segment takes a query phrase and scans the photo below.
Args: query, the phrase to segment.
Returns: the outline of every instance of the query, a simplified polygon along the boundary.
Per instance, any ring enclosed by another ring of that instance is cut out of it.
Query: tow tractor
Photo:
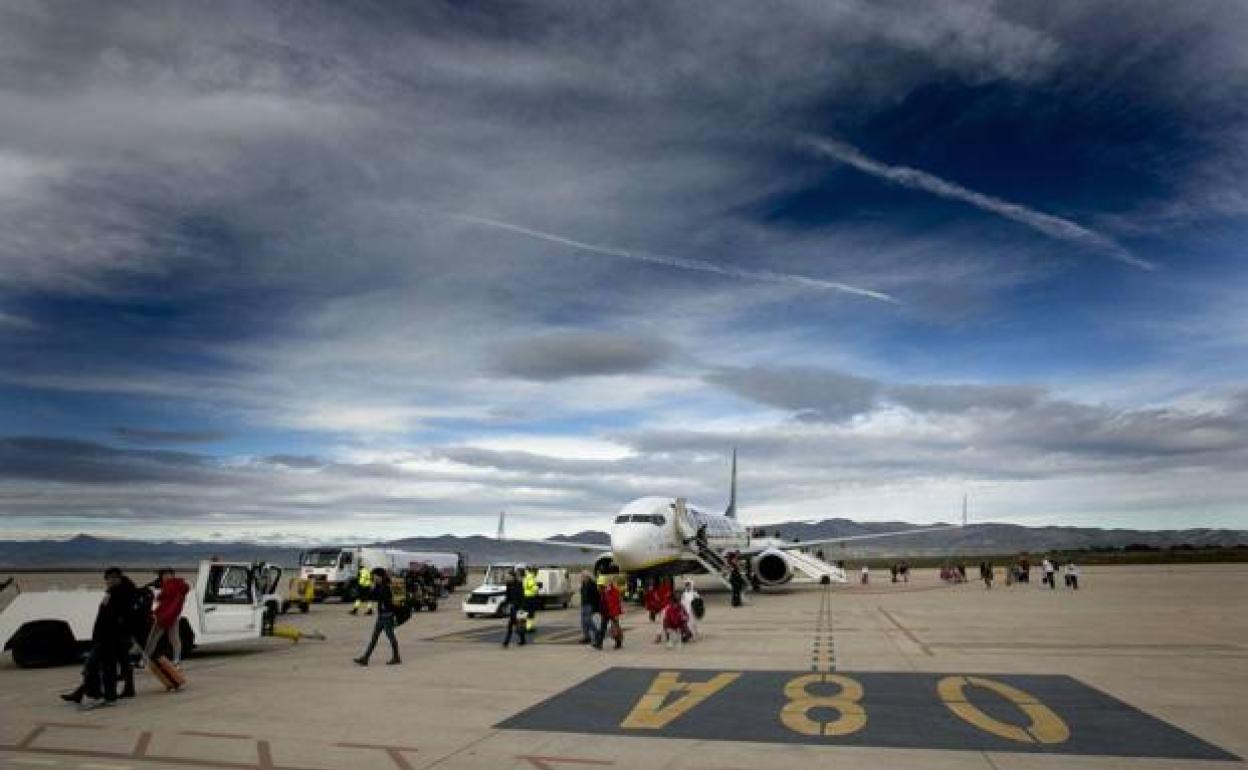
[[[301,635],[296,629],[285,627],[274,628],[274,620],[284,600],[277,592],[282,572],[281,568],[263,563],[200,561],[193,591],[187,595],[179,623],[179,627],[184,653],[189,654],[192,648],[269,636],[296,639]],[[105,592],[84,587],[76,590],[53,590],[18,594],[0,616],[0,635],[5,651],[11,651],[16,665],[23,668],[55,666],[75,662],[89,649],[94,619]]]

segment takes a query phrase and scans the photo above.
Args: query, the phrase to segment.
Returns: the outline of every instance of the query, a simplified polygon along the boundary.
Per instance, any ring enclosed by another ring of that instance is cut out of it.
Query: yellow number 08
[[[784,693],[788,701],[781,710],[780,718],[784,725],[795,732],[805,735],[841,736],[851,734],[860,730],[866,725],[867,715],[860,702],[864,694],[863,686],[851,678],[834,674],[809,674],[792,679],[784,686]],[[838,712],[838,718],[829,722],[819,722],[809,718],[808,712],[815,708],[827,708]],[[805,688],[816,683],[836,684],[840,691],[834,695],[813,695]]]

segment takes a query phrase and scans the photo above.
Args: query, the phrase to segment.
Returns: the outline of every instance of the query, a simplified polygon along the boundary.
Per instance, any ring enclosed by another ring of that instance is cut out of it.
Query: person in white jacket
[[[694,601],[702,599],[690,580],[686,580],[680,598],[680,602],[688,618],[688,627],[695,640],[699,637],[698,615],[694,610]]]

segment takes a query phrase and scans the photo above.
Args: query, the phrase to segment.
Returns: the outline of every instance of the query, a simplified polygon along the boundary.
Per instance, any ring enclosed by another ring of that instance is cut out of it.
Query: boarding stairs
[[[717,551],[701,543],[696,539],[697,527],[685,506],[685,501],[682,497],[676,500],[676,519],[678,523],[679,533],[686,550],[708,573],[717,577],[721,583],[731,590],[731,567]]]
[[[823,583],[825,578],[832,583],[847,583],[846,573],[842,568],[796,549],[784,551],[793,569],[812,581]]]

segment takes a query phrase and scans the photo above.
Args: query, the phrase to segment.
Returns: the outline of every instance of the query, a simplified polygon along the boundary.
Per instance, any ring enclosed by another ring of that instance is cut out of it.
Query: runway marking
[[[55,766],[61,763],[55,760],[35,757],[13,757],[9,760],[14,763],[41,766]]]
[[[527,761],[532,766],[541,770],[558,770],[549,763],[553,763],[599,766],[611,766],[616,764],[612,761],[548,756],[516,755],[516,759]]]
[[[486,627],[463,630],[426,638],[425,641],[458,643],[492,643],[500,646],[505,632],[505,627],[496,625]],[[539,626],[538,631],[528,634],[527,644],[544,644],[577,645],[581,636],[580,627],[568,626]],[[625,634],[632,628],[624,627]]]
[[[256,740],[257,760],[255,764],[168,755],[148,754],[153,734],[147,731],[140,732],[133,748],[128,752],[86,749],[41,745],[35,745],[36,740],[48,738],[49,728],[80,730],[105,730],[103,725],[50,722],[36,724],[30,732],[15,744],[0,744],[0,752],[16,752],[54,756],[74,757],[92,760],[136,760],[146,763],[158,763],[222,769],[251,770],[325,770],[321,768],[276,765],[273,761],[270,743],[264,740]],[[251,740],[250,736],[226,733],[208,733],[193,731],[183,731],[176,734],[227,740]],[[129,770],[134,765],[106,765],[111,770],[123,767]],[[84,767],[93,763],[81,763]],[[100,763],[99,770],[106,767]]]
[[[835,655],[831,608],[830,585],[825,585],[821,593],[820,607],[816,619],[814,638],[812,644],[812,653],[811,670],[817,672],[835,671]]]
[[[585,734],[844,746],[1226,760],[1236,760],[1235,755],[1070,677],[1054,675],[970,674],[899,672],[810,672],[610,668],[497,724],[496,728]]]
[[[98,763],[84,762],[78,765],[85,770],[132,770],[132,765],[122,765]]]
[[[419,750],[413,747],[357,743],[335,743],[334,746],[349,748],[371,749],[384,751],[399,770],[413,770],[413,767],[403,755],[403,752],[416,752]]]
[[[925,654],[930,657],[934,657],[934,654],[930,646],[925,643],[910,630],[902,624],[890,613],[881,606],[877,606],[877,610],[896,628],[900,631]]]

